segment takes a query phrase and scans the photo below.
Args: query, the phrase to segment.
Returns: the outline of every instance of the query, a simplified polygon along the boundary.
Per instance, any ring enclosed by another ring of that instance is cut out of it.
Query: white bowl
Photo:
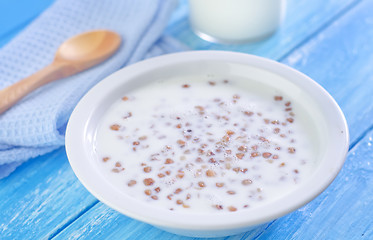
[[[308,203],[322,192],[335,178],[343,165],[349,144],[349,137],[347,124],[343,114],[336,102],[322,87],[305,75],[289,67],[274,61],[259,57],[240,53],[217,51],[195,51],[165,55],[140,62],[124,68],[111,75],[99,83],[86,94],[79,103],[72,114],[68,124],[66,135],[66,151],[73,170],[83,185],[98,199],[110,207],[130,217],[153,225],[170,232],[183,235],[197,237],[216,237],[236,234],[246,231],[280,217],[293,211]],[[318,145],[317,166],[311,177],[302,183],[292,192],[283,197],[259,207],[235,212],[217,213],[190,213],[176,212],[158,208],[129,196],[124,192],[120,191],[109,182],[100,171],[97,162],[94,149],[94,137],[101,117],[114,101],[120,98],[125,93],[139,87],[156,79],[185,75],[186,74],[211,74],[225,76],[238,76],[258,79],[271,86],[285,92],[294,99],[299,100],[313,118]]]

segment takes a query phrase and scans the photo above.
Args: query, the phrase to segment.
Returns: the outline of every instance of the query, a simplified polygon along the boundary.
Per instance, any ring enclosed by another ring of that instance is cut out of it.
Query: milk
[[[197,34],[206,40],[231,43],[262,39],[274,33],[280,24],[285,11],[285,0],[189,0],[190,6],[190,22],[192,27]]]
[[[189,76],[158,81],[125,94],[112,105],[103,116],[95,137],[96,161],[108,181],[121,191],[141,201],[173,211],[194,211],[205,212],[238,211],[263,205],[289,193],[311,175],[315,167],[315,144],[306,129],[313,129],[306,120],[308,118],[304,110],[293,99],[288,99],[284,93],[260,83],[248,80],[219,78],[207,78],[203,76]]]

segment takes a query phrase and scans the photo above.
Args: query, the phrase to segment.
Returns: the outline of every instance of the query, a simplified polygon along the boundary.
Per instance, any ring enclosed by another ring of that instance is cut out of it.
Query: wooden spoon
[[[121,37],[116,33],[105,30],[98,30],[81,34],[71,38],[66,41],[60,46],[55,55],[54,61],[49,65],[30,76],[0,91],[0,113],[4,112],[29,93],[43,85],[55,80],[56,80],[70,76],[87,69],[102,62],[112,55],[119,47],[121,43]]]

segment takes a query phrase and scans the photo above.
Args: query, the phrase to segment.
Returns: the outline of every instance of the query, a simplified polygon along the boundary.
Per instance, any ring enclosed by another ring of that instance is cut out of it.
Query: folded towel
[[[12,84],[42,68],[52,62],[55,52],[61,43],[70,37],[85,31],[97,29],[108,29],[121,34],[123,42],[121,47],[115,55],[105,62],[91,69],[68,78],[54,82],[40,88],[27,96],[16,105],[0,116],[0,178],[7,176],[18,166],[28,159],[47,153],[63,145],[66,124],[73,109],[82,96],[99,81],[113,72],[124,66],[149,57],[177,51],[183,49],[181,44],[169,37],[160,37],[176,4],[174,0],[102,0],[98,1],[84,0],[57,0],[52,6],[7,45],[0,49],[0,89]]]

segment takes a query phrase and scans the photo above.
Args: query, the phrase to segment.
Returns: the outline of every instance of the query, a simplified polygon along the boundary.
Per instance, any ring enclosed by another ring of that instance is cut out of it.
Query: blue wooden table
[[[270,38],[262,42],[240,45],[222,45],[209,43],[200,39],[192,33],[187,18],[188,8],[186,2],[182,0],[167,28],[166,32],[193,49],[214,49],[238,51],[263,56],[279,61],[297,69],[311,77],[329,91],[341,107],[346,116],[350,130],[351,138],[350,150],[345,165],[336,179],[325,192],[304,207],[263,227],[244,234],[229,237],[225,239],[373,239],[373,41],[373,0],[289,0],[286,19],[278,32]],[[0,181],[0,239],[188,239],[159,230],[149,225],[126,217],[112,210],[100,202],[87,191],[76,178],[69,165],[64,148],[61,148],[51,153],[31,160],[24,164],[8,177]],[[21,0],[14,1],[4,0],[0,2],[0,46],[7,42],[53,2],[52,0],[35,1]]]

